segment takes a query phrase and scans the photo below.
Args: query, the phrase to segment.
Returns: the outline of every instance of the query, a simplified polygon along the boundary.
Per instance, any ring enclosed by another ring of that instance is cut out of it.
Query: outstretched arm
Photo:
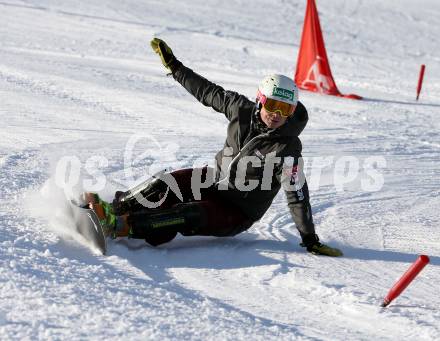
[[[255,106],[246,97],[235,92],[225,90],[220,86],[213,83],[181,64],[173,73],[173,77],[177,81],[191,94],[200,102],[206,106],[212,107],[215,111],[223,113],[230,120],[236,115],[238,115],[239,109],[245,106]]]
[[[254,103],[244,96],[232,91],[228,91],[206,79],[185,66],[176,58],[167,44],[156,37],[151,43],[153,50],[160,55],[163,65],[170,70],[175,80],[179,82],[182,86],[200,102],[206,106],[211,107],[218,112],[224,113],[226,117],[230,120],[238,114],[239,110],[249,107],[253,107]]]

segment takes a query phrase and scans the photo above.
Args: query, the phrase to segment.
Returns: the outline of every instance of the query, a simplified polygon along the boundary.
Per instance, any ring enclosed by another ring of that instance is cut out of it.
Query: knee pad
[[[167,189],[167,184],[163,181],[158,178],[152,178],[147,180],[133,188],[125,192],[118,191],[115,195],[115,199],[113,201],[113,205],[114,211],[116,215],[122,215],[128,212],[131,212],[143,209],[145,208],[140,201],[144,198],[151,202],[157,202],[161,199],[161,195],[165,193]]]
[[[167,209],[142,210],[130,213],[128,218],[128,222],[131,228],[131,237],[145,239],[150,235],[155,234],[168,232],[171,233],[180,233],[184,235],[195,235],[203,224],[206,219],[202,207],[195,202],[179,204]]]

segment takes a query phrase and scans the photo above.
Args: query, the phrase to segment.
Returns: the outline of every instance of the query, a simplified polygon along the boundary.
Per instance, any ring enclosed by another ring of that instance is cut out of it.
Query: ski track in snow
[[[99,192],[109,199],[113,192],[161,169],[207,164],[224,142],[226,119],[197,103],[165,73],[157,56],[151,52],[148,42],[155,35],[165,39],[184,63],[217,83],[253,97],[260,78],[271,72],[293,74],[305,8],[305,1],[245,2],[193,1],[189,4],[176,1],[95,1],[82,2],[46,0],[42,1],[0,1],[0,133],[0,339],[54,339],[277,340],[436,340],[440,338],[440,300],[438,294],[440,251],[438,174],[440,145],[439,122],[440,60],[437,55],[440,8],[436,1],[317,1],[333,74],[341,92],[361,94],[366,100],[355,101],[301,92],[300,97],[310,113],[310,121],[302,136],[304,157],[311,162],[308,175],[315,221],[320,238],[342,248],[346,256],[337,260],[305,254],[281,192],[266,215],[247,232],[233,238],[181,238],[155,249],[137,240],[110,241],[108,257],[99,256],[63,233],[63,226],[48,217],[60,209],[59,190],[52,183],[58,161],[64,156],[77,157],[81,165],[79,191],[91,177],[84,168],[92,156],[106,157],[108,165],[101,169],[108,182]],[[378,307],[387,291],[421,253],[431,256],[431,263],[396,301],[386,309]],[[361,181],[366,179],[365,158],[382,155],[386,162],[383,189],[371,192],[361,190]],[[356,156],[360,163],[357,179],[339,191],[334,186],[334,164],[340,157]],[[140,137],[134,147],[133,179],[127,179],[124,169],[124,149],[132,136]],[[414,101],[418,69],[421,63],[428,64],[420,102]],[[321,168],[318,186],[312,175]],[[315,158],[333,157],[328,164]]]

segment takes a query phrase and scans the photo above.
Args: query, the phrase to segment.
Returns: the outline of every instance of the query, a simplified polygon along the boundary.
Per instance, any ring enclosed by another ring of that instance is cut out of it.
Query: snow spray
[[[429,257],[425,255],[420,255],[417,259],[405,273],[394,285],[390,290],[387,295],[383,300],[382,307],[386,307],[406,289],[406,288],[414,279],[429,262]]]
[[[416,101],[417,99],[418,101],[421,90],[424,76],[425,69],[425,65],[423,64],[422,64],[420,70],[418,83],[417,90],[417,94]]]

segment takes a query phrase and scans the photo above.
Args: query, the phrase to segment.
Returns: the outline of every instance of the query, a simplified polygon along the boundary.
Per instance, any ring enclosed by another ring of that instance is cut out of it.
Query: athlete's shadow
[[[171,242],[155,248],[139,241],[135,242],[121,240],[109,246],[109,255],[114,254],[129,261],[131,265],[135,266],[156,281],[165,282],[170,281],[169,270],[174,269],[180,269],[184,268],[193,269],[222,270],[252,268],[262,266],[277,266],[276,273],[286,273],[292,268],[305,266],[293,263],[285,256],[290,253],[303,252],[296,241],[293,245],[292,241],[262,240],[258,239],[252,234],[241,234],[240,236],[223,238],[207,237],[179,237]],[[269,256],[275,254],[280,254],[275,257]]]
[[[155,248],[143,242],[135,244],[122,240],[118,243],[131,251],[147,251],[149,259],[156,258],[161,262],[166,258],[170,266],[177,267],[202,267],[222,269],[237,268],[252,266],[278,264],[278,261],[261,255],[261,252],[282,253],[301,253],[305,250],[300,247],[298,238],[283,241],[277,240],[265,240],[257,239],[252,235],[242,235],[235,237],[218,238],[212,237],[194,237],[178,238],[171,242]],[[341,244],[337,245],[344,253],[344,258],[358,259],[367,261],[374,260],[396,262],[412,262],[417,258],[418,254],[409,253],[391,250],[382,250],[363,248]],[[430,256],[430,265],[440,265],[440,256]],[[218,262],[220,255],[222,262]]]
[[[110,246],[110,252],[128,260],[134,266],[141,270],[155,281],[165,283],[171,279],[169,271],[185,268],[192,269],[221,270],[251,268],[261,266],[278,266],[277,273],[286,273],[292,268],[305,267],[291,262],[290,254],[305,254],[305,250],[299,246],[299,239],[292,236],[286,240],[264,240],[258,239],[252,234],[243,234],[236,237],[225,238],[205,237],[195,237],[177,238],[171,242],[155,248],[141,242],[135,243],[122,240]],[[397,251],[369,249],[345,245],[335,245],[343,250],[345,258],[369,261],[375,260],[391,262],[401,262],[411,264],[419,255]],[[440,266],[440,257],[430,256],[431,265]],[[279,256],[271,257],[265,254],[279,254]]]
[[[270,265],[279,265],[289,267],[302,267],[302,266],[263,255],[264,251],[283,254],[287,252],[297,252],[295,244],[289,241],[263,240],[254,239],[251,235],[246,236],[242,235],[239,237],[217,238],[213,237],[194,237],[178,238],[167,244],[154,248],[146,244],[135,244],[122,240],[110,247],[119,256],[128,258],[131,263],[137,267],[142,268],[146,265],[155,265],[156,268],[189,268],[212,269],[236,269],[250,267]]]
[[[407,253],[398,251],[369,249],[349,246],[347,245],[340,245],[340,246],[344,253],[344,258],[358,259],[367,261],[374,260],[396,262],[412,263],[418,258],[418,254]],[[440,266],[440,257],[436,256],[429,256],[431,265]]]

